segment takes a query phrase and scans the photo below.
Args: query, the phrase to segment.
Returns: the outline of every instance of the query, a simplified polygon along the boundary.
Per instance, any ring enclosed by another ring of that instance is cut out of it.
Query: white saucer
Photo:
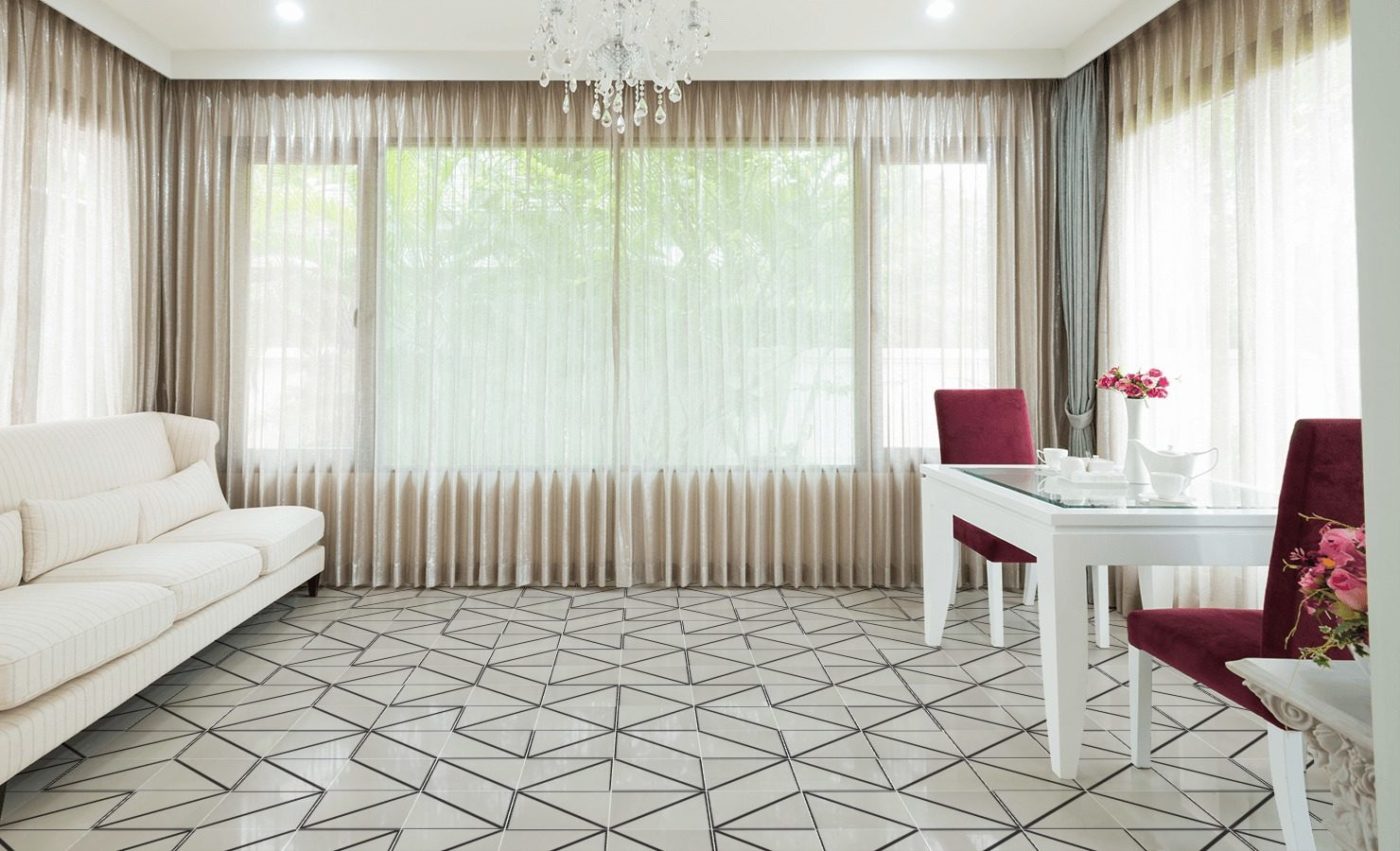
[[[1186,495],[1173,498],[1166,498],[1158,496],[1146,497],[1141,499],[1140,504],[1151,506],[1177,506],[1190,505],[1195,503],[1194,497]]]

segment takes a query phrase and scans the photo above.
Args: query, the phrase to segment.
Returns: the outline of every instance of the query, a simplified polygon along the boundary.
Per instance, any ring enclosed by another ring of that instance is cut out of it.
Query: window
[[[623,173],[622,298],[625,376],[634,388],[629,409],[633,458],[642,464],[675,467],[746,465],[851,465],[855,457],[855,340],[854,199],[852,154],[848,147],[784,148],[662,148],[627,151]]]
[[[877,171],[876,218],[876,314],[880,327],[879,361],[882,447],[892,450],[937,446],[938,440],[933,405],[934,391],[949,387],[985,387],[994,386],[995,289],[993,205],[991,169],[986,161],[882,164]]]
[[[849,144],[722,144],[673,146],[456,145],[420,143],[360,146],[354,158],[256,165],[249,176],[243,370],[245,446],[267,458],[349,460],[380,470],[598,468],[620,463],[638,469],[856,467],[887,463],[889,452],[922,453],[937,443],[931,397],[941,387],[990,385],[994,375],[995,224],[992,167],[984,160],[876,162]]]
[[[96,124],[71,115],[51,114],[43,189],[39,287],[30,292],[28,308],[39,322],[29,332],[36,342],[37,358],[30,385],[34,393],[34,418],[38,421],[82,418],[120,413],[131,409],[134,361],[131,190],[125,168],[126,140]]]
[[[473,467],[590,466],[610,463],[613,299],[613,173],[608,149],[548,147],[406,147],[390,149],[385,159],[377,380],[377,460],[388,467]]]
[[[351,457],[356,445],[355,414],[360,373],[357,320],[360,300],[364,206],[361,169],[356,164],[320,163],[256,164],[250,172],[245,310],[235,314],[236,339],[241,337],[245,446],[258,453],[301,452],[326,461]]]

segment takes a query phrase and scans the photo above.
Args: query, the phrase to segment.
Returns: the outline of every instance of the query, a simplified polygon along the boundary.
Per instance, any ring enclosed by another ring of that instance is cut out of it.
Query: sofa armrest
[[[167,413],[161,413],[177,472],[203,459],[217,476],[216,449],[220,436],[220,429],[217,424],[209,420]]]

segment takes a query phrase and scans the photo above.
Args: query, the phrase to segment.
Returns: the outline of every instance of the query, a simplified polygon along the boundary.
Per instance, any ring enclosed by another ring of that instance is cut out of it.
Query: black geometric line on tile
[[[833,793],[813,791],[808,791],[803,793],[809,802],[814,799],[845,808],[888,823],[897,827],[906,828],[909,832],[902,835],[888,844],[894,844],[917,832],[917,828],[911,823],[893,820],[889,815],[881,814],[853,804],[862,795],[877,795],[881,793],[853,792],[841,799],[833,797]],[[821,830],[820,823],[814,818],[813,822]],[[871,828],[858,828],[858,830]]]
[[[702,790],[696,790],[693,794],[689,794],[679,798],[673,799],[662,805],[655,808],[633,816],[624,821],[618,822],[610,825],[610,830],[616,830],[677,806],[700,798],[704,799],[708,810],[708,799]]]
[[[16,819],[12,811],[8,816],[0,818],[0,827],[12,828],[37,819],[49,817],[59,813],[68,812],[109,801],[115,802],[104,815],[108,815],[125,801],[131,793],[118,792],[109,794],[96,794],[92,799],[66,806],[29,815]],[[24,811],[23,804],[17,805],[7,802],[6,810],[18,809]]]
[[[1205,822],[1192,816],[1188,816],[1181,813],[1163,809],[1159,807],[1128,799],[1121,796],[1107,793],[1095,792],[1091,790],[1090,795],[1096,799],[1105,798],[1127,804],[1138,808],[1171,816],[1183,820],[1192,822],[1210,828],[1228,827],[1220,822]]]
[[[196,796],[167,805],[115,820],[109,821],[120,805],[109,812],[95,823],[96,828],[111,828],[117,825],[147,818],[164,812],[168,812],[206,801],[223,798],[226,793],[219,792],[201,796]],[[139,791],[124,795],[122,805],[133,799]]]
[[[1024,835],[1032,838],[1037,837],[1056,843],[1057,846],[1078,849],[1085,851],[1111,851],[1108,849],[1078,844],[1059,836],[1054,836],[1031,829],[1024,830]],[[1139,851],[1143,847],[1133,839],[1134,845],[1131,849],[1114,849],[1114,851]],[[1127,834],[1126,830],[1114,830],[1119,833]],[[1132,839],[1131,834],[1127,835]]]

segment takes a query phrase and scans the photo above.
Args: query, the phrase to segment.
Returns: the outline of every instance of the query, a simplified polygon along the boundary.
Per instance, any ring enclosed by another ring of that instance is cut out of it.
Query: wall
[[[1372,649],[1379,662],[1373,669],[1378,802],[1400,802],[1400,728],[1393,723],[1400,713],[1400,573],[1400,526],[1393,522],[1400,513],[1400,365],[1400,336],[1394,331],[1400,323],[1400,142],[1400,99],[1393,90],[1400,77],[1400,3],[1393,0],[1353,0],[1352,9],[1358,241],[1361,312],[1363,408],[1367,484],[1366,495],[1370,562],[1380,566],[1371,573],[1371,610],[1379,613],[1372,627]],[[1380,848],[1400,849],[1400,807],[1380,805]]]

